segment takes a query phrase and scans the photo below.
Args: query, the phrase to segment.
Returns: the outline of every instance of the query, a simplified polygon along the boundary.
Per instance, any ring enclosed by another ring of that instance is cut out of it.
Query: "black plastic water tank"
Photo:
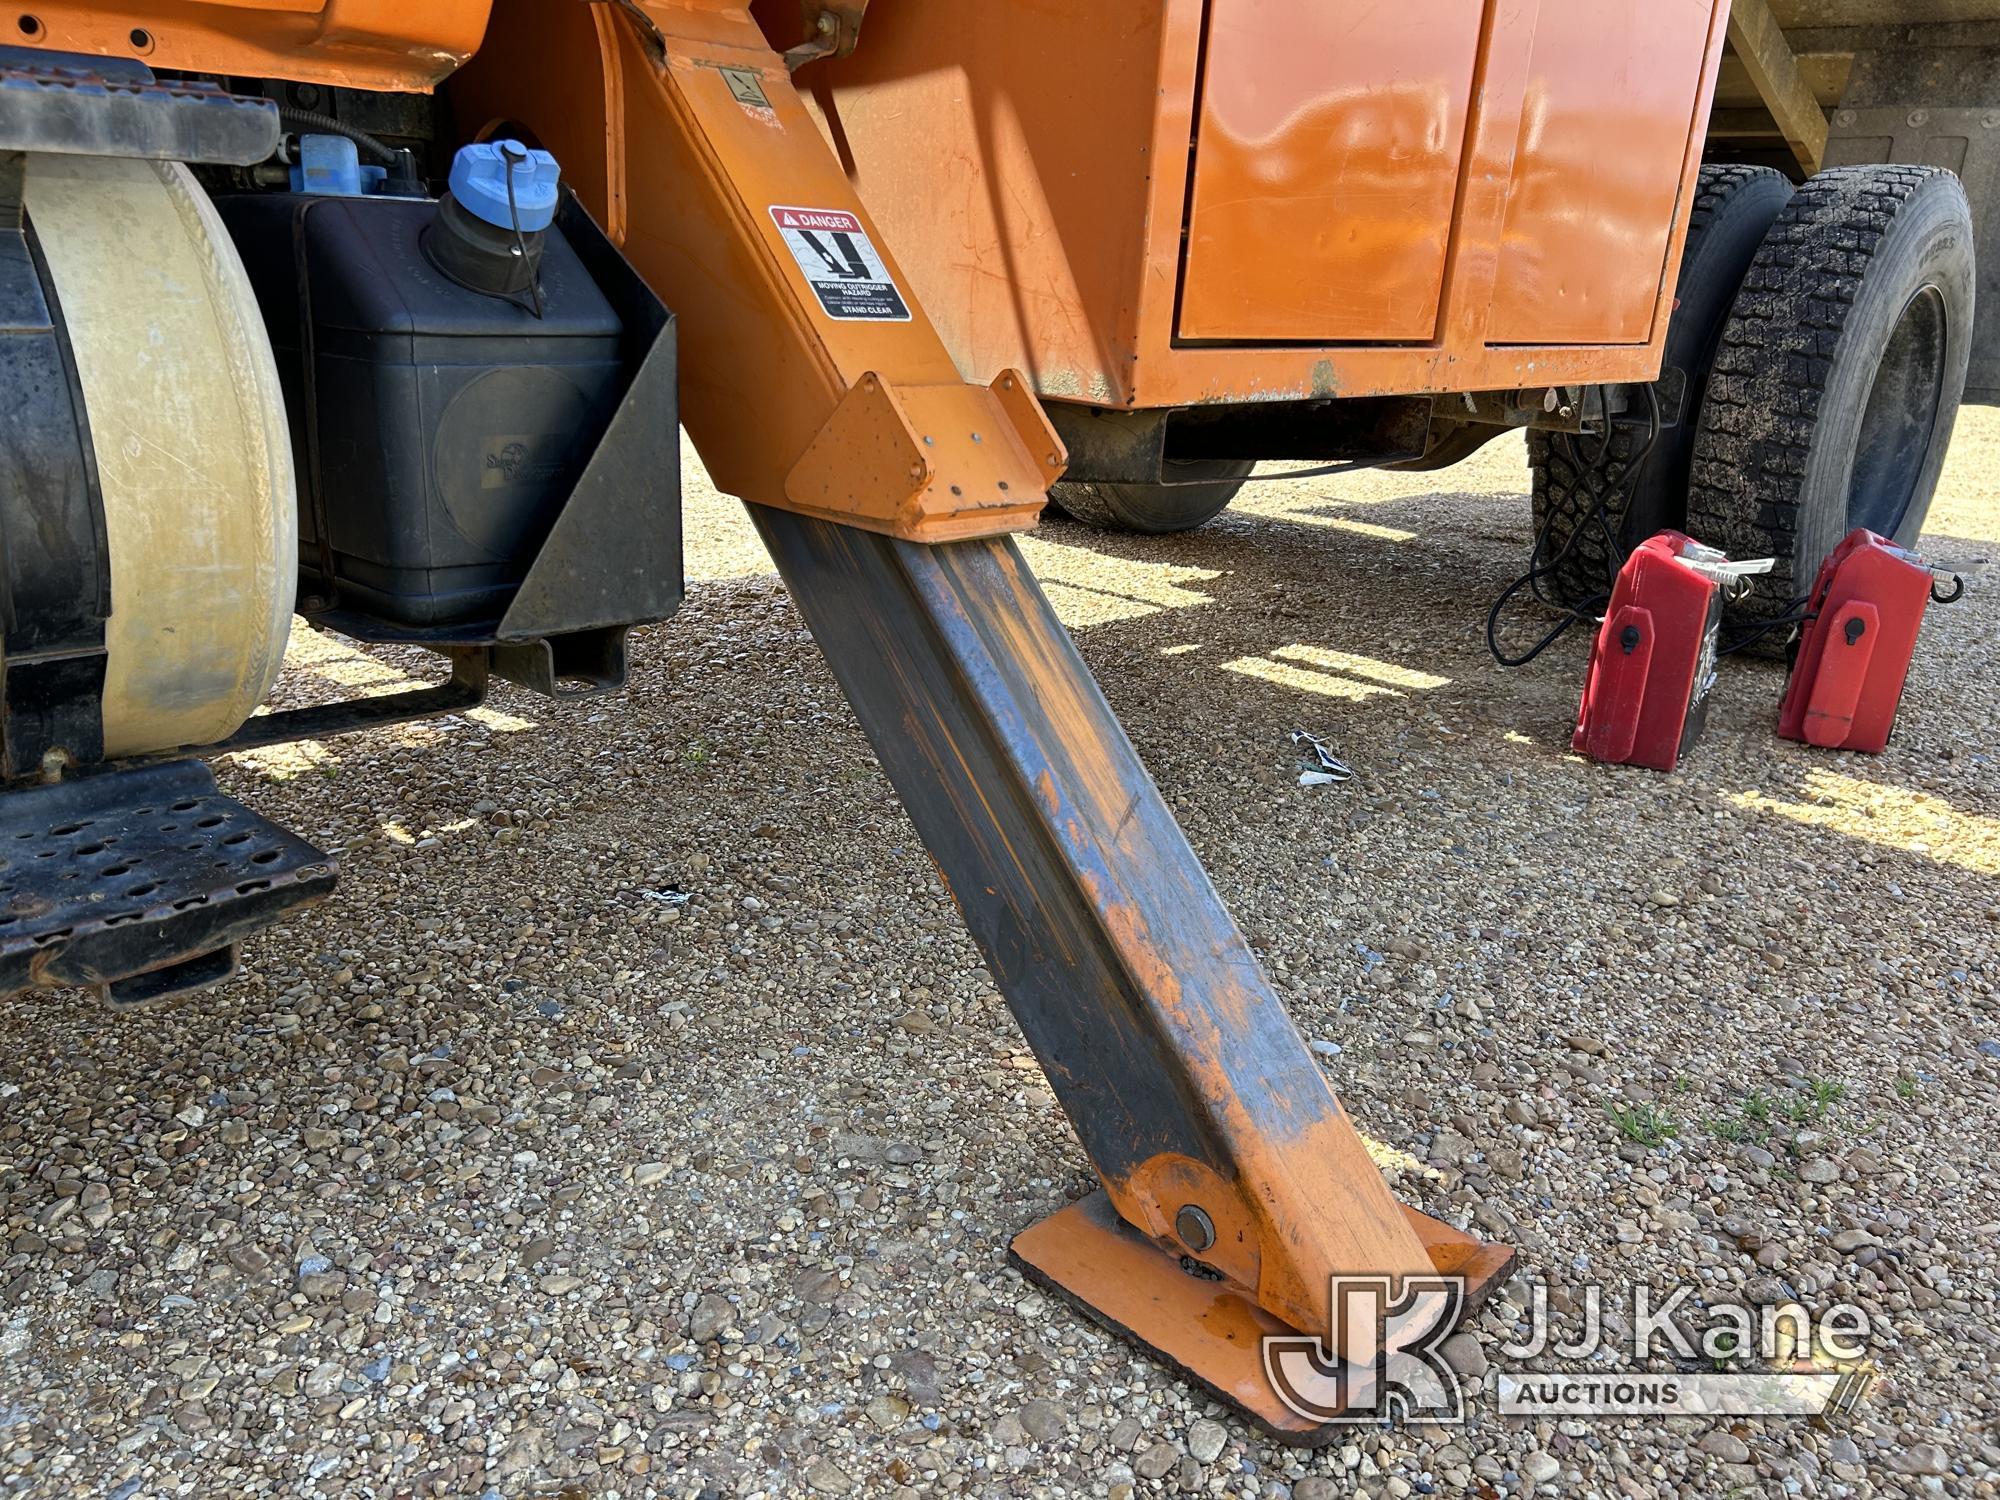
[[[444,275],[423,247],[440,207],[431,200],[254,193],[217,200],[265,311],[289,411],[300,487],[301,596],[337,594],[339,607],[417,628],[473,625],[499,617],[535,556],[632,376],[619,318],[557,229],[546,230],[540,256],[541,316],[527,295],[507,299],[473,290]],[[326,583],[313,501],[315,483],[324,509],[335,590]]]

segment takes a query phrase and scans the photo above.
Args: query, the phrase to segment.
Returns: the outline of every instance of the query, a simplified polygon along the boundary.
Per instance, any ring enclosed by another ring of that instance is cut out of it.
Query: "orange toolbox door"
[[[1178,334],[1182,339],[1239,342],[1426,341],[1434,337],[1484,8],[1473,0],[1209,0]]]
[[[1644,344],[1650,339],[1690,137],[1704,122],[1695,120],[1712,17],[1712,0],[1541,0],[1487,339],[1502,344]]]

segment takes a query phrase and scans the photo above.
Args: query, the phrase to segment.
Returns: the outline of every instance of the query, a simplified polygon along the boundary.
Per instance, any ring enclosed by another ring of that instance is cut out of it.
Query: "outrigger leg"
[[[755,520],[1105,1185],[1023,1232],[1012,1246],[1021,1267],[1285,1437],[1309,1441],[1326,1430],[1281,1402],[1266,1376],[1259,1342],[1264,1334],[1327,1333],[1330,1278],[1337,1274],[1461,1276],[1476,1300],[1506,1268],[1510,1255],[1396,1203],[1011,539],[923,546],[759,507]]]
[[[1023,1232],[1013,1244],[1022,1267],[1285,1437],[1306,1442],[1327,1436],[1323,1401],[1301,1414],[1275,1391],[1259,1345],[1266,1334],[1331,1338],[1346,1361],[1366,1367],[1383,1344],[1373,1323],[1330,1319],[1332,1278],[1462,1276],[1474,1298],[1500,1276],[1511,1256],[1404,1208],[1393,1198],[1007,533],[1032,526],[1065,455],[1023,375],[1004,371],[989,385],[966,384],[744,0],[626,0],[575,6],[499,0],[482,52],[453,84],[459,110],[530,127],[574,172],[582,199],[679,318],[683,418],[719,488],[742,497],[925,841],[1105,1187]]]

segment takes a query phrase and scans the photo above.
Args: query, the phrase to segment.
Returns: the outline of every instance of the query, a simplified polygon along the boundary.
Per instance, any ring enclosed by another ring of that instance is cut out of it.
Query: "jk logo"
[[[1328,1335],[1270,1335],[1261,1340],[1265,1372],[1274,1393],[1295,1413],[1315,1423],[1379,1424],[1385,1420],[1454,1423],[1463,1421],[1463,1394],[1459,1379],[1438,1351],[1464,1308],[1466,1287],[1462,1277],[1404,1277],[1396,1290],[1386,1276],[1335,1277],[1330,1284]]]

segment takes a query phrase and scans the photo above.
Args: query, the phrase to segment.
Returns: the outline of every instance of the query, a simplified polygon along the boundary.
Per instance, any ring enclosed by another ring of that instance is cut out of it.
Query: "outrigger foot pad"
[[[1265,1371],[1264,1338],[1302,1336],[1229,1284],[1165,1249],[1126,1223],[1101,1189],[1069,1205],[1019,1233],[1010,1245],[1010,1259],[1031,1281],[1059,1295],[1092,1320],[1135,1343],[1285,1444],[1317,1448],[1350,1429],[1346,1423],[1314,1421],[1280,1399]],[[1512,1267],[1512,1249],[1481,1241],[1405,1205],[1403,1210],[1439,1275],[1464,1280],[1462,1315],[1479,1305]]]

